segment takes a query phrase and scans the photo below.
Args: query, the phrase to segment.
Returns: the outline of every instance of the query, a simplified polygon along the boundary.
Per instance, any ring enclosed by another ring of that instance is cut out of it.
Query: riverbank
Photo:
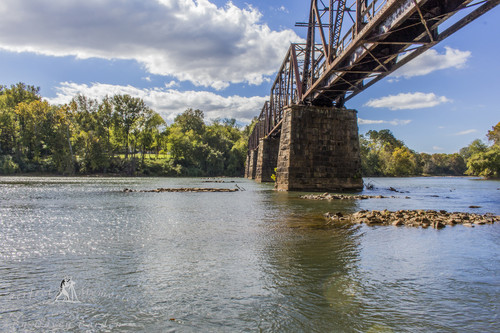
[[[438,229],[459,224],[470,227],[477,225],[490,224],[500,222],[500,217],[492,214],[479,214],[459,212],[448,212],[444,210],[437,211],[433,210],[405,210],[391,211],[387,210],[377,211],[378,210],[368,211],[364,210],[352,214],[332,213],[326,213],[324,216],[328,219],[330,223],[341,222],[347,222],[356,224],[377,225],[385,225],[419,227],[426,228],[430,227]]]

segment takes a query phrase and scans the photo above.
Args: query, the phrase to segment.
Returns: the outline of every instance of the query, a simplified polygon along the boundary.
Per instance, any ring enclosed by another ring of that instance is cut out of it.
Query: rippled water
[[[362,209],[438,209],[500,213],[500,182],[475,180],[467,178],[425,178],[365,179],[376,187],[366,194],[393,195],[397,198],[325,202],[300,199],[298,193],[274,192],[272,186],[241,179],[225,179],[226,183],[205,183],[203,179],[133,178],[46,178],[0,177],[0,331],[56,332],[103,331],[188,332],[458,332],[500,332],[500,224],[470,227],[456,226],[437,230],[402,227],[326,226],[322,214],[328,211],[351,212]],[[150,189],[161,187],[234,187],[236,183],[247,191],[230,193],[122,193],[123,188]],[[79,302],[53,301],[63,276],[72,276]],[[400,193],[388,191],[389,186],[396,188]],[[480,205],[480,209],[469,209],[469,205]]]

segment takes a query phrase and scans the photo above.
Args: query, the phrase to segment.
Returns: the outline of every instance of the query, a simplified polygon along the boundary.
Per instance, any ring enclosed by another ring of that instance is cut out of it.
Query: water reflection
[[[359,244],[361,235],[356,227],[345,225],[328,225],[324,217],[311,207],[311,203],[283,193],[272,193],[270,202],[271,210],[279,212],[280,218],[266,238],[262,251],[261,264],[265,279],[265,288],[271,292],[270,298],[262,317],[260,328],[266,331],[310,331],[325,332],[335,327],[337,331],[353,330],[351,318],[357,316],[360,305],[362,290],[357,281],[357,263],[359,259]],[[352,201],[343,207],[343,211],[352,209],[355,203]],[[290,200],[295,203],[290,206]]]

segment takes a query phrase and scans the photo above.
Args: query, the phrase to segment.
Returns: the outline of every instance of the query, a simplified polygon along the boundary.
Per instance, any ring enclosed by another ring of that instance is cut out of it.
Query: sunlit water
[[[404,227],[327,226],[322,214],[326,212],[352,212],[362,209],[438,209],[500,213],[500,182],[474,180],[466,178],[429,178],[365,179],[376,187],[364,193],[392,195],[397,198],[326,202],[300,199],[298,193],[273,192],[272,186],[241,179],[225,179],[227,183],[205,183],[203,179],[133,178],[38,178],[0,177],[0,332],[36,332],[125,331],[170,332],[500,332],[500,224],[473,227],[455,226],[439,230]],[[236,183],[247,190],[233,193],[122,193],[123,188],[152,189],[160,187],[235,187]],[[53,301],[64,276],[72,276],[79,302]],[[402,193],[388,191],[389,186]],[[471,210],[470,205],[482,206]]]

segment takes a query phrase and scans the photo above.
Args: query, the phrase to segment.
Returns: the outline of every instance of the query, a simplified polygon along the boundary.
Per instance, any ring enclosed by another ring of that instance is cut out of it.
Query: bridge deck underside
[[[421,1],[407,0],[409,1],[395,1],[392,7],[383,12],[377,20],[360,33],[347,51],[329,65],[324,64],[325,70],[321,77],[309,88],[304,96],[304,100],[308,100],[314,105],[330,105],[335,101],[339,102],[350,93],[363,91],[367,82],[380,76],[385,77],[399,67],[398,63],[402,56],[419,48],[427,49],[436,44],[438,40],[437,28],[441,24],[458,10],[469,4],[472,0],[446,1],[437,0]]]

